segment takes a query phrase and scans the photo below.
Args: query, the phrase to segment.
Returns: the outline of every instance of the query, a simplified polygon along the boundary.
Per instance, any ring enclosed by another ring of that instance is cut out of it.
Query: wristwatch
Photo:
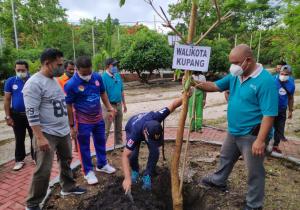
[[[12,118],[9,116],[5,116],[5,120],[8,120]]]

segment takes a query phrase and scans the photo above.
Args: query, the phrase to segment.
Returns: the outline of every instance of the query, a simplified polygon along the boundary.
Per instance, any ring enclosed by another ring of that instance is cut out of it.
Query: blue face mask
[[[114,65],[111,69],[111,73],[113,74],[118,73],[118,68],[115,66]]]

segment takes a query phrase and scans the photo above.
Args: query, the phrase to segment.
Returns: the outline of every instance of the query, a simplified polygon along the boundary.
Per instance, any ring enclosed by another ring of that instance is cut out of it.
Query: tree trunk
[[[183,99],[182,110],[180,114],[180,118],[179,120],[177,132],[175,145],[175,149],[171,164],[171,172],[172,192],[173,206],[173,210],[183,210],[183,199],[182,194],[179,189],[180,188],[179,171],[180,156],[182,147],[184,130],[185,123],[187,115],[188,107],[188,92],[190,88],[189,86],[184,92],[183,95]],[[195,26],[197,11],[197,5],[193,3],[192,4],[191,15],[190,19],[189,28],[188,38],[187,43],[191,44],[193,42],[193,38],[195,31]],[[185,78],[187,79],[191,77],[191,71],[185,71]]]

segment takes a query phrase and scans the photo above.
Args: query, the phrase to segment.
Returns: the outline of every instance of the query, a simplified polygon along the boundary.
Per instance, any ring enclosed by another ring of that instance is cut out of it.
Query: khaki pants
[[[122,122],[123,118],[122,105],[123,104],[119,103],[116,105],[112,104],[112,105],[117,111],[116,115],[113,121],[114,125],[114,141],[115,139],[114,145],[123,145],[122,134]],[[108,114],[106,108],[105,110],[105,128],[106,140],[107,142],[107,138],[108,139],[112,123],[112,122],[108,120]]]
[[[47,192],[48,187],[49,183],[53,160],[54,156],[54,152],[56,151],[59,164],[60,168],[60,184],[63,191],[68,191],[75,187],[75,183],[70,165],[72,158],[72,147],[70,138],[70,134],[64,137],[60,137],[51,135],[44,133],[44,135],[47,139],[49,143],[51,149],[45,152],[44,151],[40,151],[37,145],[36,139],[34,137],[34,149],[36,157],[36,162],[37,164],[33,175],[31,184],[28,196],[26,202],[28,207],[35,207],[39,205],[43,200]]]

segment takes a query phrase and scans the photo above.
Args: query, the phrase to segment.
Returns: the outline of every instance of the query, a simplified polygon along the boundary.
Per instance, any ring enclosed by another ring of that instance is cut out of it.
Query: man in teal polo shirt
[[[231,74],[216,82],[198,82],[197,87],[208,92],[225,91],[229,90],[230,93],[228,103],[228,134],[221,148],[220,164],[216,172],[202,179],[202,183],[207,186],[214,187],[226,191],[227,189],[227,179],[240,155],[242,155],[248,170],[248,193],[247,191],[245,210],[257,210],[262,209],[264,196],[265,176],[265,171],[263,162],[266,143],[265,143],[268,138],[273,124],[274,118],[278,113],[278,101],[277,90],[273,79],[269,72],[257,63],[250,48],[244,43],[233,48],[228,58],[231,64],[230,70]]]
[[[122,136],[122,130],[123,110],[125,114],[127,111],[127,109],[125,100],[125,96],[123,87],[123,83],[117,67],[118,61],[112,58],[108,58],[105,63],[106,67],[106,71],[102,74],[102,78],[104,86],[108,96],[110,103],[117,111],[113,122],[114,124],[114,131],[115,145],[123,145]],[[105,120],[105,124],[106,140],[107,140],[109,135],[112,122],[108,118],[106,114]]]

